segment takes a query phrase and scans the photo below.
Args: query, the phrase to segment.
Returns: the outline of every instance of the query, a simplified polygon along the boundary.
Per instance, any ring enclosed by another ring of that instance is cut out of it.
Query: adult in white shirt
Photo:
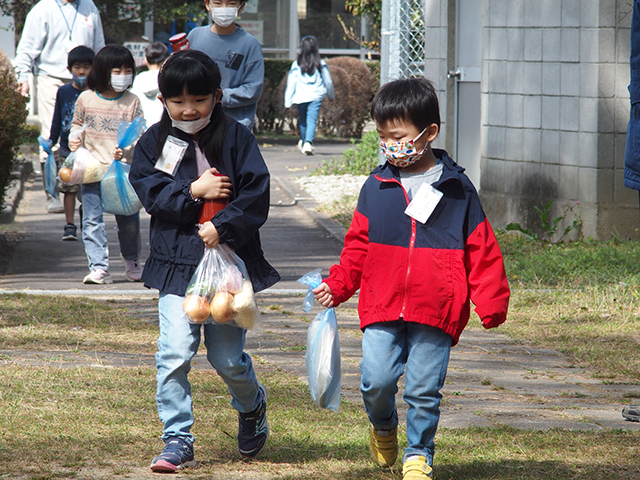
[[[29,74],[34,73],[36,82],[38,115],[40,123],[40,136],[49,139],[49,135],[57,91],[59,87],[72,81],[72,76],[67,67],[67,56],[70,50],[79,45],[87,46],[97,53],[105,44],[103,30],[99,12],[92,0],[40,0],[27,15],[14,62],[21,93],[25,96],[29,94]],[[58,199],[49,198],[47,208],[49,212],[64,211]],[[41,161],[47,158],[41,150]]]

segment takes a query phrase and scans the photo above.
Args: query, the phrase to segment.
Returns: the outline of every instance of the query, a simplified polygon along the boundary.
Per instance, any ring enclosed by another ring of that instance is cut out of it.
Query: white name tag
[[[155,168],[168,174],[174,177],[175,171],[183,158],[189,143],[173,136],[169,135],[166,140],[160,157],[155,164]]]
[[[419,222],[424,224],[432,214],[443,195],[442,192],[434,188],[429,184],[423,183],[420,187],[410,203],[405,210],[405,213]]]

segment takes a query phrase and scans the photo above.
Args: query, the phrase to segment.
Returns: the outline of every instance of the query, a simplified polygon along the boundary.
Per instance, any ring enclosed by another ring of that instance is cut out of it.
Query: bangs
[[[179,96],[183,94],[185,89],[189,95],[203,96],[215,94],[220,87],[220,73],[215,63],[206,54],[194,55],[195,51],[188,51],[184,51],[172,54],[163,65],[158,78],[158,84],[160,92],[164,98],[170,98]],[[187,52],[192,54],[187,56]],[[182,55],[177,55],[180,53],[185,53]]]

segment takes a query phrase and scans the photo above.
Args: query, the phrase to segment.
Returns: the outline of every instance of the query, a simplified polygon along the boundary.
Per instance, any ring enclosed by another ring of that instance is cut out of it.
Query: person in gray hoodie
[[[157,81],[159,70],[163,63],[169,57],[169,52],[167,46],[160,42],[152,43],[146,47],[145,52],[146,60],[149,70],[140,73],[136,76],[133,84],[131,90],[139,99],[144,113],[147,128],[160,121],[163,110],[162,102],[158,98],[159,90]]]

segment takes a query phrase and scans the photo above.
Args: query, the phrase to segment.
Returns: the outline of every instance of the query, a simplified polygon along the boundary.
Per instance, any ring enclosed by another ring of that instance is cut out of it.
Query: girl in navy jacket
[[[406,377],[404,399],[409,405],[407,416],[407,445],[403,460],[403,480],[431,480],[435,435],[439,418],[440,390],[444,383],[451,346],[456,344],[469,319],[472,300],[485,328],[496,327],[505,321],[510,293],[500,250],[474,187],[461,168],[442,150],[432,150],[431,143],[438,134],[440,123],[438,100],[432,83],[422,78],[393,81],[381,87],[372,103],[371,116],[376,122],[381,148],[387,159],[385,164],[375,169],[362,187],[351,225],[347,233],[339,264],[331,268],[329,278],[314,291],[317,299],[326,307],[336,306],[360,290],[358,309],[363,332],[362,395],[371,425],[369,434],[372,459],[380,466],[389,467],[395,463],[398,450],[395,399],[398,378],[404,373]]]
[[[205,246],[212,248],[224,242],[243,259],[256,292],[275,284],[280,277],[263,256],[258,230],[267,219],[269,204],[269,174],[254,137],[248,129],[224,115],[220,101],[220,71],[207,55],[195,50],[176,52],[163,64],[158,77],[159,88],[165,109],[161,121],[146,132],[136,146],[129,178],[147,212],[151,215],[150,238],[150,255],[145,264],[142,279],[147,287],[159,290],[159,320],[160,332],[157,355],[157,402],[159,416],[164,425],[163,438],[165,445],[163,452],[152,461],[151,470],[158,472],[172,472],[195,464],[193,449],[194,436],[189,432],[194,420],[192,409],[191,387],[187,378],[191,360],[198,350],[202,328],[209,362],[228,385],[232,398],[231,404],[239,413],[238,448],[243,457],[253,457],[265,446],[269,431],[266,415],[266,390],[256,379],[250,356],[244,352],[245,330],[234,326],[217,324],[194,325],[184,319],[182,306],[187,286],[203,254]],[[199,217],[204,200],[229,200],[228,205],[199,227]]]

